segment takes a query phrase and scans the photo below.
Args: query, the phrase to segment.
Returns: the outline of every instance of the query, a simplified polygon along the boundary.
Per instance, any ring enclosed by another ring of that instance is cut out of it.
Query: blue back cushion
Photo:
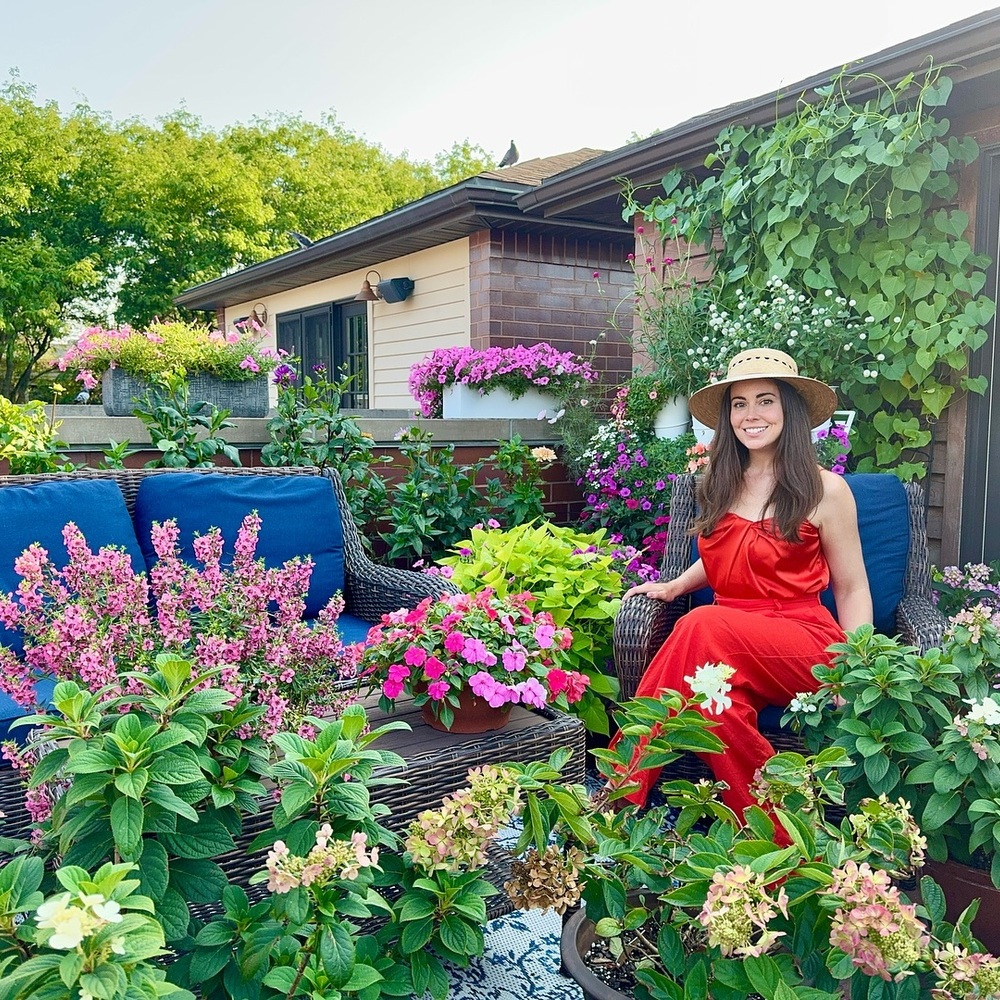
[[[22,487],[5,487],[0,490],[0,591],[5,595],[16,590],[22,578],[14,571],[14,561],[31,544],[37,542],[48,551],[50,558],[59,569],[68,562],[68,554],[62,539],[62,529],[71,520],[79,527],[91,549],[96,552],[100,547],[113,545],[125,548],[136,572],[143,572],[145,564],[122,493],[115,482],[108,480],[79,480],[40,483]],[[0,644],[10,647],[19,655],[24,651],[21,635],[0,625]],[[0,719],[10,719],[26,713],[5,695],[0,695]],[[48,695],[39,688],[38,696]]]
[[[344,583],[343,536],[341,517],[331,481],[323,476],[235,476],[222,474],[172,473],[147,477],[141,484],[136,499],[135,524],[147,568],[157,562],[150,535],[151,523],[175,518],[180,532],[181,559],[196,566],[193,547],[194,533],[203,534],[213,527],[220,528],[224,542],[223,564],[232,561],[237,534],[245,516],[256,509],[262,521],[256,553],[271,568],[297,556],[310,556],[315,563],[306,600],[305,618],[315,617]]]
[[[907,497],[903,485],[897,477],[883,473],[854,473],[844,477],[854,495],[858,511],[858,522],[864,562],[873,601],[873,619],[876,630],[887,635],[896,635],[895,611],[903,595],[910,540],[910,529]],[[706,587],[692,594],[692,606],[713,603],[712,589]],[[820,596],[823,602],[836,617],[836,608],[831,587]],[[698,558],[697,538],[692,538],[692,562]]]

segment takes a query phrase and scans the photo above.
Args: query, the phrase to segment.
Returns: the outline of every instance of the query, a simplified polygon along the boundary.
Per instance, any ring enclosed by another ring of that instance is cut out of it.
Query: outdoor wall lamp
[[[378,270],[372,269],[367,272],[360,291],[353,300],[366,302],[382,300],[388,303],[395,303],[404,301],[411,293],[414,287],[414,281],[407,277],[383,280]],[[376,274],[377,282],[373,289],[369,278],[371,274]]]

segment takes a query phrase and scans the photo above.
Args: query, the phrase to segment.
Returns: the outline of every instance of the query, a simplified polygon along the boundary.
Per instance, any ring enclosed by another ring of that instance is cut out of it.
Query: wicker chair
[[[895,610],[896,630],[903,641],[923,651],[941,642],[946,621],[931,601],[930,570],[924,509],[924,491],[918,483],[905,484],[909,539],[902,598]],[[637,595],[624,602],[614,624],[613,640],[615,665],[623,699],[632,697],[649,662],[669,635],[677,621],[690,607],[690,595],[668,603]],[[692,544],[688,531],[696,512],[695,475],[682,475],[674,481],[670,509],[670,529],[661,569],[662,578],[671,579],[684,571],[692,562]],[[760,726],[777,750],[802,748],[796,735],[777,726],[780,711],[765,710],[761,715]],[[689,755],[679,769],[664,773],[665,777],[704,775],[708,771]]]
[[[395,715],[411,725],[411,732],[396,731],[385,736],[383,746],[399,753],[406,759],[406,768],[390,769],[390,776],[405,779],[401,784],[379,787],[374,797],[392,810],[391,828],[398,832],[422,810],[436,805],[443,795],[465,785],[468,768],[506,761],[528,762],[546,758],[557,749],[571,746],[575,752],[566,772],[566,781],[577,783],[584,781],[585,737],[580,719],[552,710],[535,711],[516,705],[506,729],[493,733],[466,735],[441,733],[419,724],[419,712],[408,702]],[[345,612],[370,622],[403,606],[413,607],[425,598],[460,590],[445,578],[380,566],[367,557],[338,475],[328,470],[342,515],[344,542]],[[104,470],[84,469],[64,474],[0,476],[0,487],[22,487],[43,482],[78,479],[105,479],[115,481],[121,489],[130,515],[134,515],[138,486],[147,476],[170,474],[175,470]],[[242,884],[263,865],[264,851],[249,855],[247,848],[256,835],[270,826],[270,809],[247,817],[235,851],[217,859],[231,880]],[[1,833],[9,837],[27,837],[31,821],[24,807],[24,794],[17,773],[0,764],[0,808],[6,815]],[[217,472],[237,476],[317,475],[315,468],[214,468],[182,471]],[[499,847],[490,854],[489,878],[499,887],[509,874],[509,856]],[[511,910],[509,900],[502,894],[491,901],[488,912],[491,919]],[[368,699],[373,724],[386,720]],[[201,917],[212,911],[212,907],[192,907]]]

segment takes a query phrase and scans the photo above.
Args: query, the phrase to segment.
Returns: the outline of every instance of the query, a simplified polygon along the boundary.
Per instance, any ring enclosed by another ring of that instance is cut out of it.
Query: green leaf
[[[182,785],[201,780],[205,776],[193,754],[188,747],[179,747],[174,750],[158,754],[149,762],[149,775],[151,780],[168,785]]]
[[[168,888],[157,906],[157,918],[163,927],[165,937],[168,942],[179,940],[187,934],[190,921],[190,916],[187,905],[184,899],[176,890]]]
[[[320,938],[319,951],[324,970],[329,978],[331,985],[339,989],[349,980],[355,965],[355,948],[351,935],[343,925],[336,923],[327,928]]]
[[[137,849],[143,832],[144,814],[144,807],[140,801],[126,797],[121,797],[116,800],[112,806],[110,813],[111,828],[116,844],[123,855],[132,856]]]
[[[114,1000],[124,994],[128,985],[124,969],[120,966],[106,963],[96,967],[93,972],[85,973],[80,977],[79,984],[81,990],[88,992],[94,997],[103,1000]]]
[[[170,872],[170,868],[166,851],[160,842],[154,839],[146,839],[143,843],[142,854],[138,862],[140,882],[140,890],[155,901],[159,901],[168,887]]]
[[[297,976],[296,968],[290,966],[278,966],[270,970],[263,978],[263,984],[286,996],[290,995]]]
[[[170,864],[170,886],[179,892],[190,903],[210,903],[219,900],[227,884],[227,878],[222,868],[213,860],[184,858],[180,857],[172,860]]]
[[[180,858],[206,859],[216,857],[234,850],[236,846],[230,833],[219,820],[211,816],[203,816],[197,824],[179,818],[176,834],[160,833],[159,838],[168,852]]]
[[[115,787],[124,795],[133,799],[139,800],[148,782],[148,773],[145,768],[139,768],[134,771],[120,772],[115,779]]]

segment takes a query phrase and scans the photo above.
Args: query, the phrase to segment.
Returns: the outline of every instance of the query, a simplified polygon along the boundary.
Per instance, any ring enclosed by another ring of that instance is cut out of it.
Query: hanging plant
[[[855,447],[859,470],[891,469],[904,480],[924,476],[933,424],[957,390],[984,393],[987,380],[968,376],[969,353],[984,344],[995,304],[983,294],[988,258],[974,254],[966,236],[970,218],[954,206],[958,188],[955,170],[975,160],[979,150],[973,138],[948,136],[949,121],[932,113],[950,98],[952,81],[931,65],[919,80],[912,73],[894,86],[871,74],[840,74],[771,126],[749,128],[736,124],[724,128],[706,162],[711,174],[686,184],[679,169],[663,178],[664,195],[644,207],[632,200],[625,208],[626,219],[641,211],[665,233],[675,232],[709,249],[719,296],[762,287],[773,276],[815,291],[831,289],[856,304],[857,314],[872,318],[866,330],[870,356],[877,359],[876,376],[847,381],[839,388],[868,419],[859,422]],[[852,97],[851,86],[870,95],[863,102]]]

